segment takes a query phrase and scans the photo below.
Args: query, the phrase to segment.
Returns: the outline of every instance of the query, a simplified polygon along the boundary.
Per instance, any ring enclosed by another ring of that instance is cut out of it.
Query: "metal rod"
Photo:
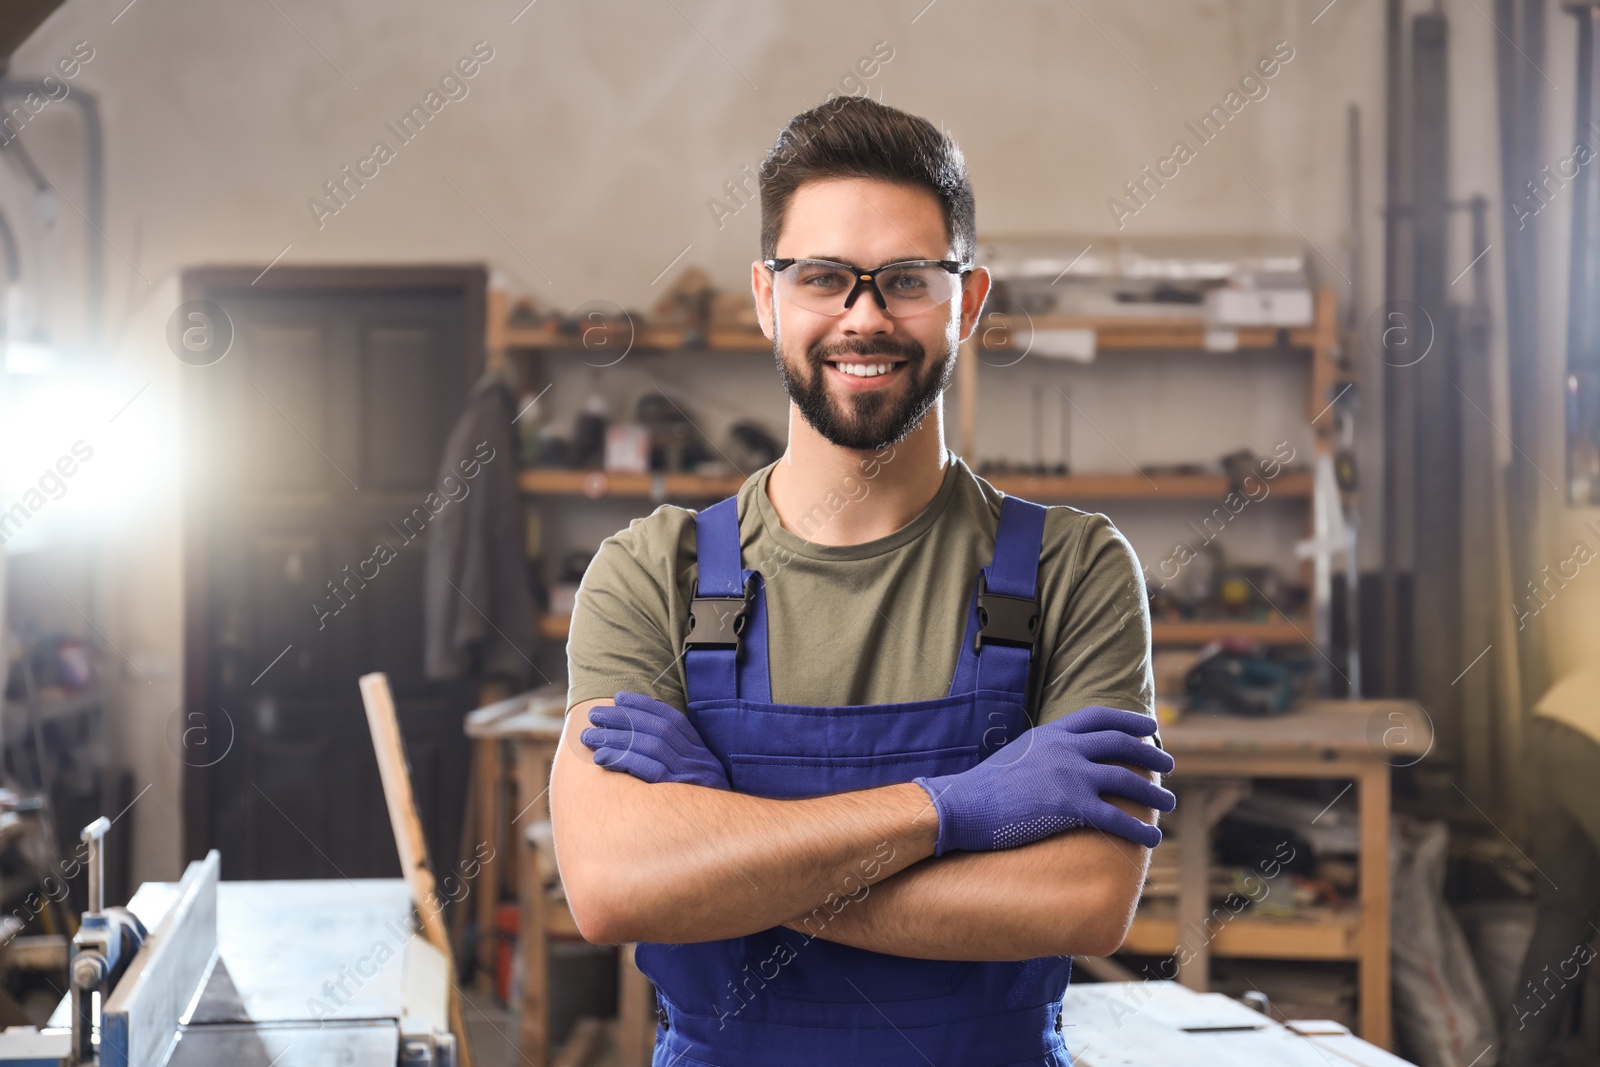
[[[111,824],[107,817],[101,816],[83,829],[79,838],[87,845],[88,897],[88,912],[98,913],[104,910],[104,863],[102,841]]]
[[[1386,360],[1379,361],[1382,383],[1385,462],[1382,480],[1382,538],[1381,625],[1384,651],[1379,692],[1387,697],[1401,694],[1399,647],[1402,640],[1398,589],[1400,537],[1398,467],[1408,459],[1399,453],[1397,429],[1403,416],[1393,383],[1396,375]],[[1385,16],[1386,66],[1384,228],[1384,313],[1394,308],[1401,287],[1399,221],[1396,211],[1402,200],[1402,162],[1404,123],[1404,28],[1402,0],[1387,0]]]

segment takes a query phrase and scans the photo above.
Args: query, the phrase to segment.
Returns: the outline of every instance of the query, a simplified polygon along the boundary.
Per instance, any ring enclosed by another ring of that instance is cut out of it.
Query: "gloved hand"
[[[730,790],[728,775],[720,761],[707,749],[685,713],[661,701],[636,693],[624,691],[615,694],[615,706],[598,706],[591,709],[588,717],[594,726],[580,732],[580,741],[595,752],[594,763],[611,770],[625,772],[648,783],[674,782]]]
[[[1126,813],[1100,797],[1102,793],[1119,796],[1167,813],[1177,805],[1175,795],[1125,768],[1106,765],[1122,761],[1166,775],[1175,765],[1169,754],[1140,738],[1156,733],[1157,723],[1151,716],[1102,706],[1090,706],[1028,731],[963,773],[913,779],[929,792],[940,819],[935,856],[951,850],[986,851],[1022,846],[1074,827],[1092,826],[1150,848],[1161,841],[1161,830]]]

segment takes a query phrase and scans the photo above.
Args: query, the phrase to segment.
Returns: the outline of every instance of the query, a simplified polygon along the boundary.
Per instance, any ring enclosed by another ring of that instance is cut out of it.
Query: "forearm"
[[[649,784],[599,767],[575,735],[587,725],[587,709],[581,704],[569,717],[551,777],[551,806],[559,866],[575,919],[587,939],[598,942],[647,941],[683,943],[741,936],[775,926],[850,886],[866,886],[891,876],[934,852],[938,823],[926,791],[913,783],[805,800],[775,801],[727,791],[673,783]]]
[[[960,852],[924,861],[867,890],[837,911],[816,908],[784,924],[802,933],[874,951],[915,958],[993,960],[1070,954],[1109,955],[1126,936],[1148,869],[1150,850],[1089,827],[1058,834],[1027,846],[992,852]],[[1118,800],[1117,806],[1142,820],[1155,822],[1153,810]]]

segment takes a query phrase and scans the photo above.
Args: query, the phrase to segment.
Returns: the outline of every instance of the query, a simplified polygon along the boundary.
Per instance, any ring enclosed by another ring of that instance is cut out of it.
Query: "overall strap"
[[[989,566],[982,568],[968,614],[968,622],[950,692],[954,695],[983,689],[1013,694],[1019,703],[1026,703],[1032,664],[1038,652],[1037,645],[1042,627],[1042,608],[1037,599],[1037,580],[1047,508],[1009,494],[1003,498],[993,558]]]
[[[690,607],[690,628],[683,641],[689,702],[740,697],[770,703],[764,593],[759,572],[742,568],[736,494],[695,514],[698,582]]]

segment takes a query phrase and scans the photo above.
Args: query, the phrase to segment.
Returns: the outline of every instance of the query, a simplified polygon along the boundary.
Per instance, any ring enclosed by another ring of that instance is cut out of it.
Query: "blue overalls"
[[[689,717],[708,747],[727,766],[734,791],[770,798],[803,798],[909,782],[918,775],[942,775],[967,769],[1031,726],[1026,706],[1030,668],[1040,617],[1035,591],[1045,508],[1009,495],[1003,502],[992,564],[981,570],[952,684],[946,697],[905,703],[835,707],[776,704],[771,699],[764,590],[759,573],[742,568],[736,496],[697,514],[698,586],[685,645]],[[678,945],[639,943],[636,963],[658,988],[658,1018],[653,1067],[766,1067],[770,1065],[994,1067],[1015,1064],[1071,1067],[1061,1035],[1060,1004],[1070,977],[1071,956],[1000,962],[922,960],[862,950],[780,926],[740,938]],[[836,891],[860,899],[860,881]]]

